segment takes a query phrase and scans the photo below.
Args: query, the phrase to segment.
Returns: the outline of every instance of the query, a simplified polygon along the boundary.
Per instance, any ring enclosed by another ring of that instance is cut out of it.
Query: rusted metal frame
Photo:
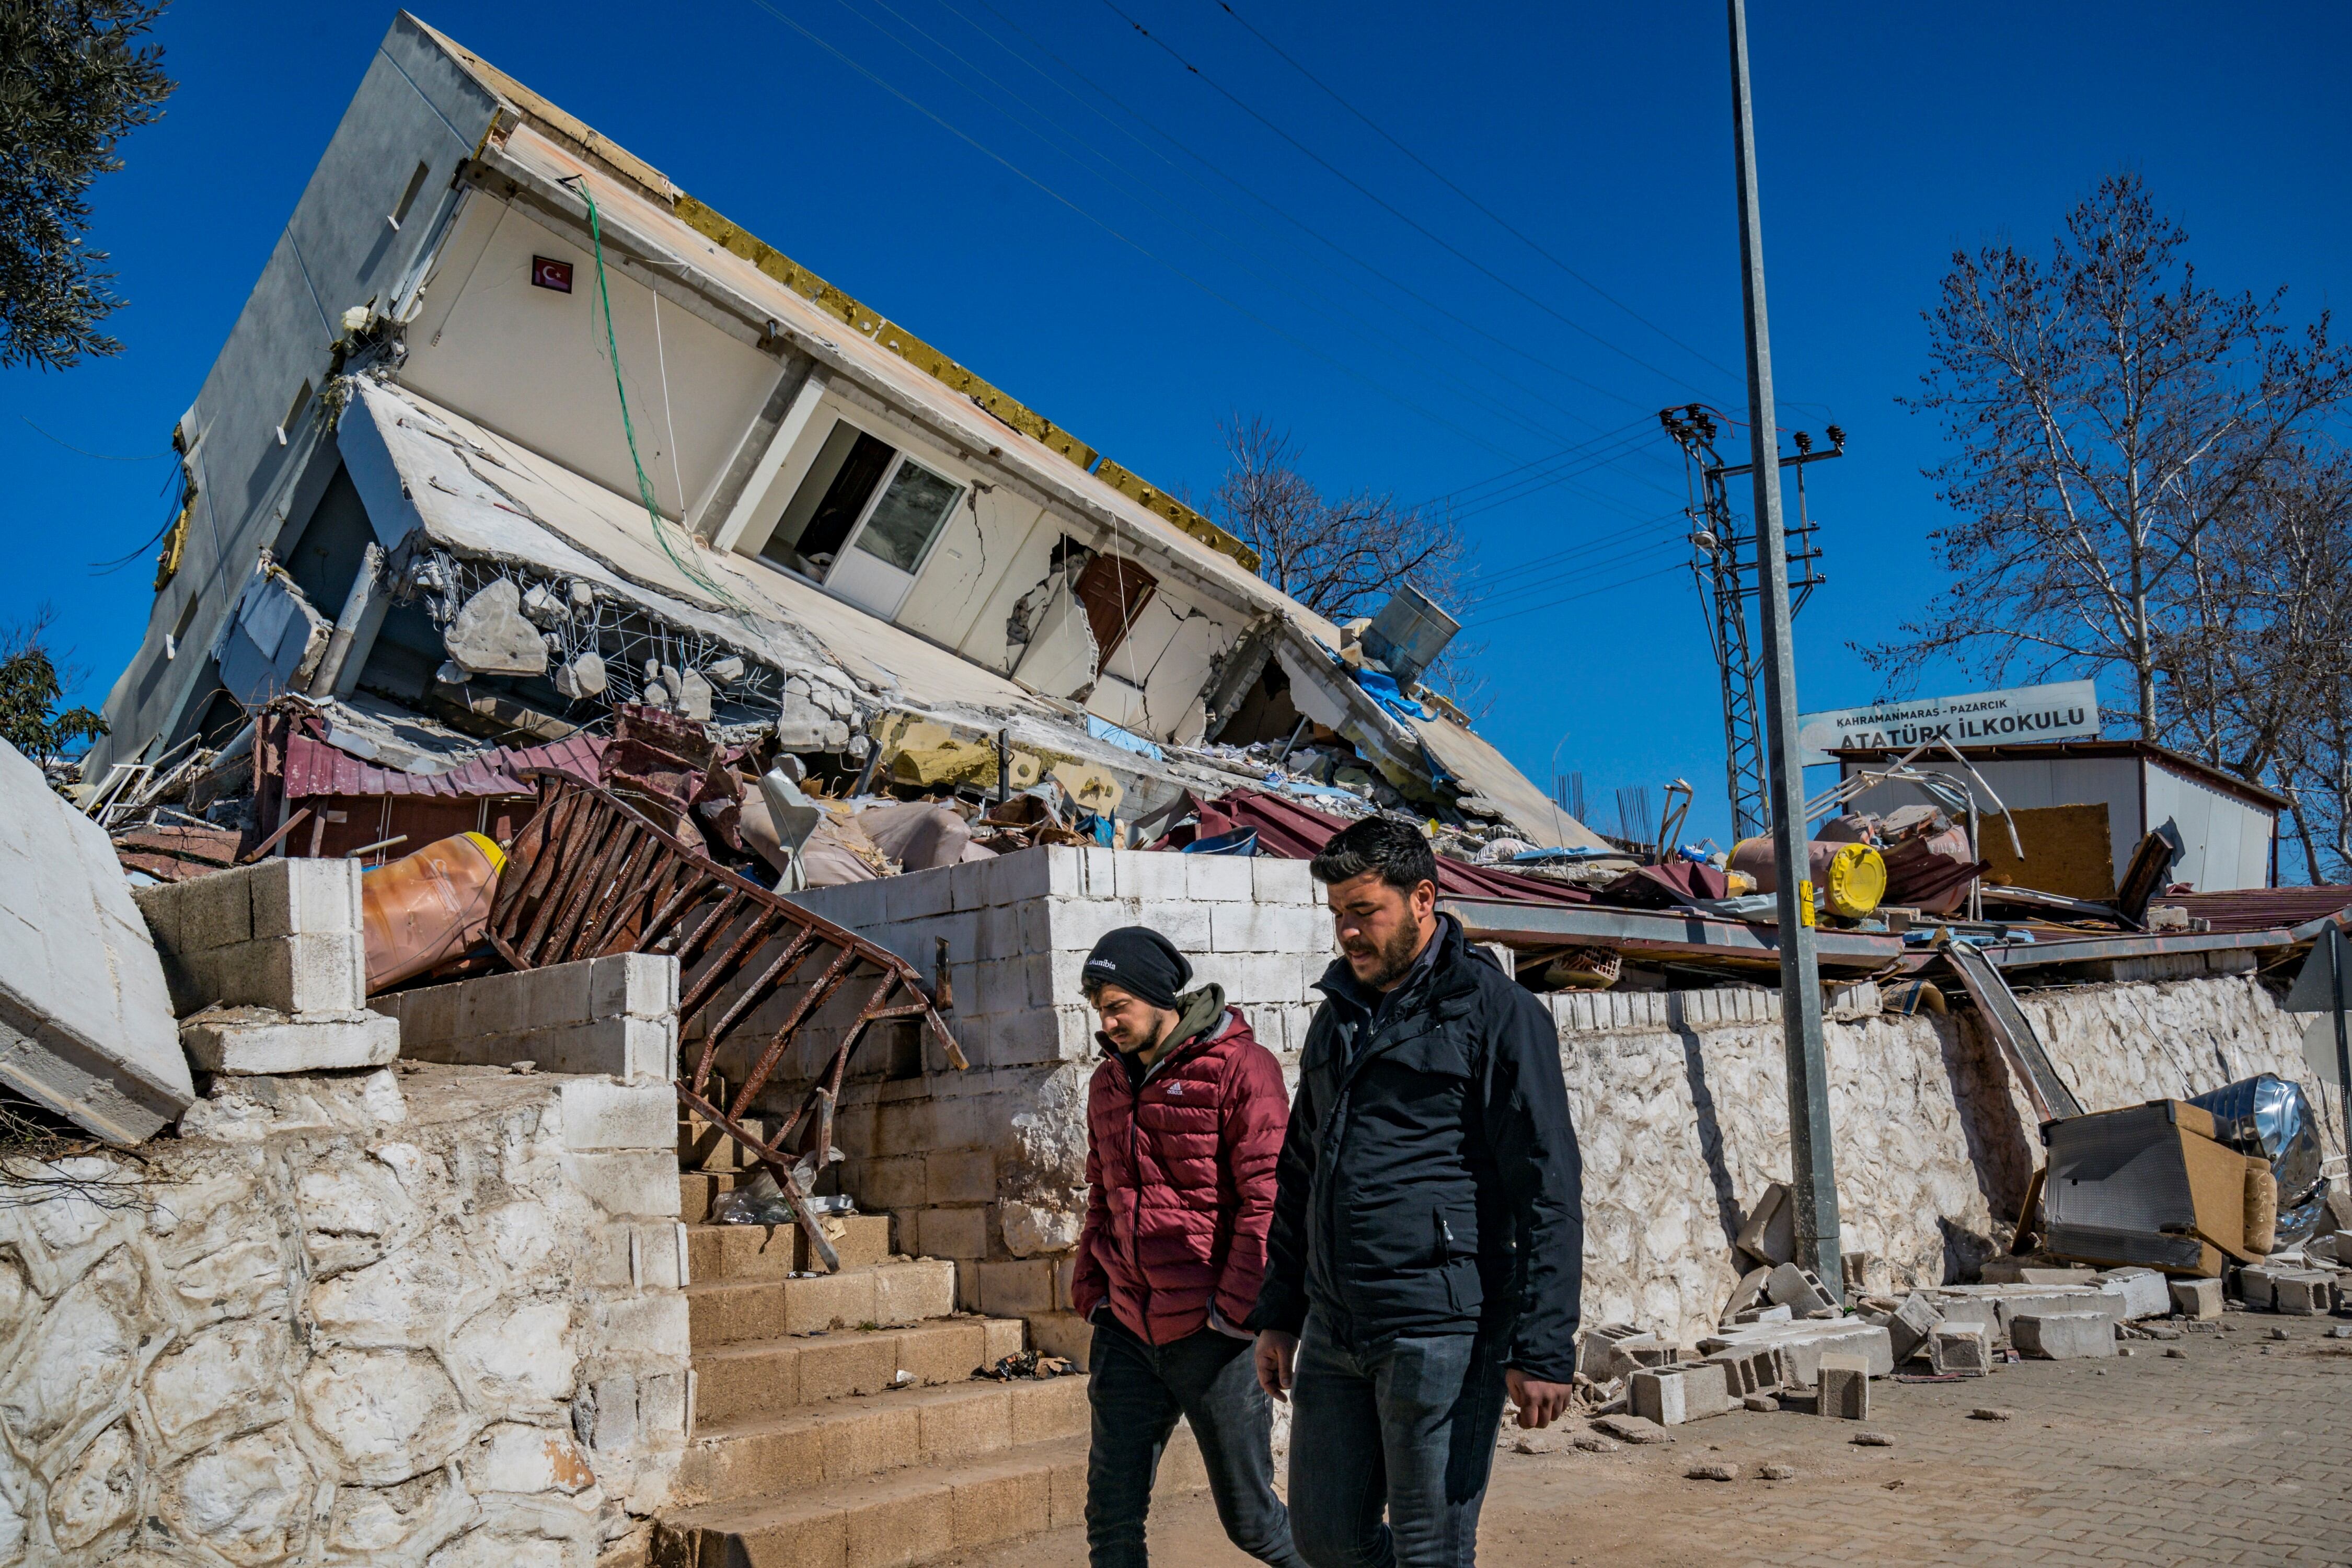
[[[567,949],[572,959],[596,956],[603,944],[601,938],[620,910],[637,902],[643,895],[635,889],[635,879],[644,868],[642,863],[648,852],[658,853],[661,847],[649,835],[636,834],[622,860],[610,875],[603,890],[592,899],[589,909],[574,936],[567,939]]]
[[[494,899],[489,934],[499,952],[518,968],[530,967],[516,950],[515,942],[536,898],[554,874],[560,858],[546,851],[560,821],[566,821],[579,810],[580,797],[573,795],[556,796],[551,789],[543,793],[541,808],[525,826],[509,851],[509,862],[529,867],[528,875],[517,878],[501,878]]]
[[[603,958],[620,952],[635,950],[632,943],[650,941],[650,923],[639,926],[632,934],[628,916],[641,909],[649,912],[662,910],[674,887],[687,868],[673,858],[664,858],[642,890],[634,894],[615,910],[607,924],[605,938],[590,958]]]
[[[780,912],[769,908],[756,910],[744,931],[720,958],[712,963],[682,995],[677,1010],[682,1027],[726,981],[734,975],[737,966],[751,952],[777,931]]]
[[[838,1272],[840,1266],[838,1256],[791,1177],[791,1163],[779,1150],[744,1129],[735,1118],[724,1113],[687,1085],[679,1083],[673,1086],[682,1104],[724,1131],[775,1173],[780,1190],[816,1257],[827,1272]]]
[[[776,1066],[800,1026],[831,997],[861,956],[855,948],[845,948],[779,1028],[747,1075],[731,1106],[732,1114],[741,1116]]]
[[[543,956],[545,940],[558,914],[587,876],[592,863],[618,826],[618,820],[583,813],[560,840],[552,839],[542,847],[541,855],[552,855],[560,862],[535,910],[530,926],[518,946],[521,953],[534,966],[548,961]]]
[[[604,900],[621,865],[625,862],[638,837],[635,826],[624,818],[615,820],[607,837],[599,844],[587,874],[578,880],[566,900],[562,915],[550,934],[544,951],[548,962],[568,962],[572,957],[571,944],[590,911]]]
[[[737,998],[716,1025],[706,1029],[704,1047],[694,1075],[694,1085],[699,1091],[706,1084],[717,1047],[740,1018],[787,981],[818,942],[813,932],[799,930],[764,973]]]
[[[683,937],[676,952],[681,973],[692,963],[708,940],[722,930],[732,914],[745,900],[739,890],[727,889],[711,913]]]
[[[879,1006],[900,982],[898,975],[886,973],[862,1007],[857,1018],[841,1045],[836,1048],[827,1068],[779,1135],[778,1145],[787,1147],[821,1095],[829,1095],[837,1100],[847,1061],[871,1021],[889,1015]],[[829,1138],[829,1108],[824,1113],[828,1124]],[[829,1143],[819,1144],[819,1148],[829,1148]]]
[[[639,951],[648,951],[652,945],[658,942],[675,921],[689,909],[696,898],[716,890],[698,870],[680,865],[680,884],[667,895],[639,935]]]
[[[527,835],[536,833],[539,843],[529,852],[535,855],[570,831],[573,822],[589,803],[586,797],[574,794],[559,794],[551,805],[538,813],[524,830]],[[549,858],[533,865],[532,874],[517,889],[516,907],[543,895],[558,867],[558,858]],[[525,852],[523,845],[519,841],[512,851],[520,858]]]

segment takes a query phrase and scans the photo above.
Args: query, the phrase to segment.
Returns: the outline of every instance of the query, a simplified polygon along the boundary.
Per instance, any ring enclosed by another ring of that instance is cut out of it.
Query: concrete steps
[[[959,1312],[956,1262],[892,1254],[889,1215],[829,1215],[825,1227],[842,1268],[822,1274],[798,1228],[709,1225],[709,1205],[748,1177],[740,1147],[691,1117],[679,1123],[681,1212],[688,1226],[688,1303],[696,1393],[693,1432],[654,1536],[657,1568],[895,1568],[1083,1521],[1090,1407],[1085,1376],[1001,1383],[971,1376],[975,1369],[1025,1348],[1029,1330],[1020,1317]],[[1206,1477],[1188,1432],[1179,1431],[1163,1459],[1159,1486],[1169,1492],[1203,1487]]]
[[[850,1329],[903,1326],[955,1313],[955,1265],[947,1259],[898,1259],[814,1277],[701,1280],[687,1286],[691,1342],[698,1351],[741,1342]]]
[[[757,1226],[688,1224],[689,1279],[699,1282],[776,1279],[795,1271],[818,1271],[822,1266],[814,1258],[807,1237],[797,1226],[769,1228]],[[842,1270],[877,1267],[889,1261],[891,1224],[887,1215],[850,1215],[821,1216]]]
[[[898,1568],[1083,1521],[1088,1440],[1083,1430],[1074,1435],[866,1478],[803,1488],[786,1495],[688,1508],[667,1514],[656,1527],[653,1561],[657,1568]],[[1180,1426],[1163,1456],[1155,1490],[1160,1497],[1205,1487],[1205,1471],[1189,1432]],[[1061,1380],[1083,1389],[1083,1378]]]
[[[968,1382],[973,1370],[1024,1348],[1024,1325],[1017,1320],[959,1318],[897,1329],[744,1341],[697,1351],[692,1363],[697,1377],[698,1416],[708,1429],[721,1424],[831,1400],[892,1391],[901,1372],[910,1373],[916,1386],[959,1384]]]
[[[1075,1375],[1059,1379],[1000,1383],[984,1380],[846,1399],[716,1423],[698,1423],[674,1485],[673,1499],[694,1503],[797,1494],[811,1487],[856,1479],[910,1466],[985,1456],[1003,1449],[1086,1434],[1090,1419],[1086,1378]]]

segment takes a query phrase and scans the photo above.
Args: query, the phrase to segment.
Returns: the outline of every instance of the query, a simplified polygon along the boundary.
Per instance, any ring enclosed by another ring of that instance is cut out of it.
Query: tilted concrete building
[[[165,547],[146,640],[111,692],[91,769],[157,758],[195,732],[219,745],[252,704],[283,690],[425,715],[482,736],[553,738],[628,700],[736,722],[778,721],[791,749],[856,755],[890,723],[949,746],[1011,743],[1016,785],[1053,769],[1084,803],[1132,820],[1186,781],[1219,783],[1150,749],[1281,737],[1307,716],[1354,745],[1382,803],[1507,823],[1530,843],[1599,847],[1433,694],[1385,702],[1356,680],[1339,628],[1257,577],[1254,552],[1204,518],[720,216],[651,166],[405,13],[387,33],[200,394],[177,427],[187,504]]]

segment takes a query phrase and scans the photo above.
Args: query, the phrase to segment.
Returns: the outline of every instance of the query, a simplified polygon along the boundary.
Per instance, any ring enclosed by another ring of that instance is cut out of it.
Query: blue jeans
[[[1497,1342],[1483,1335],[1397,1337],[1360,1348],[1337,1342],[1318,1313],[1309,1312],[1294,1364],[1289,1498],[1297,1548],[1311,1568],[1472,1568],[1480,1507],[1491,1468],[1505,1395],[1503,1358]]]
[[[1305,1568],[1293,1546],[1287,1511],[1273,1488],[1270,1405],[1255,1376],[1251,1342],[1207,1328],[1165,1345],[1152,1346],[1100,1310],[1091,1342],[1089,1394],[1093,1415],[1086,1514],[1091,1568],[1146,1568],[1145,1521],[1159,1461],[1180,1414],[1186,1419],[1201,1451],[1220,1521],[1234,1546],[1275,1568]]]

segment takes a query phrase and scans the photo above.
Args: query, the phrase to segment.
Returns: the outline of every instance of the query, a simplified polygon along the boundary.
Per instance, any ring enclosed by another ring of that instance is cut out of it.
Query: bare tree
[[[1301,472],[1302,449],[1289,433],[1276,430],[1265,417],[1233,416],[1221,426],[1229,468],[1211,499],[1211,510],[1222,526],[1259,553],[1260,574],[1269,584],[1334,622],[1373,613],[1407,580],[1461,619],[1478,597],[1469,569],[1469,546],[1452,515],[1400,504],[1391,493],[1360,489],[1328,497]],[[1476,718],[1491,706],[1486,681],[1468,667],[1483,646],[1457,639],[1422,679]]]
[[[1928,321],[1933,366],[1911,406],[1940,415],[1954,454],[1929,474],[1960,520],[1933,535],[1952,585],[1895,641],[1857,649],[1896,686],[1937,658],[1951,657],[1983,676],[2125,673],[2132,692],[2125,712],[2145,738],[2166,738],[2171,721],[2218,738],[2212,699],[2159,695],[2184,650],[2212,647],[2205,630],[2222,607],[2205,578],[2216,526],[2259,513],[2259,492],[2301,442],[2341,408],[2352,388],[2352,361],[2328,340],[2326,314],[2299,334],[2281,321],[2284,289],[2262,299],[2203,288],[2184,256],[2186,232],[2158,213],[2137,175],[2106,177],[2068,216],[2045,264],[2005,242],[1956,257]],[[2274,738],[2231,762],[2250,778],[2275,749]]]

